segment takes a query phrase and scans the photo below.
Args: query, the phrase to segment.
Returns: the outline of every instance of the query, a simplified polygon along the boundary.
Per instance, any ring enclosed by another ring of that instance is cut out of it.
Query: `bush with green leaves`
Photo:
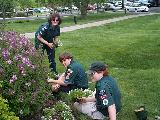
[[[54,119],[63,120],[74,120],[74,118],[72,114],[72,111],[68,105],[64,102],[60,101],[57,102],[57,103],[52,106],[53,107],[43,109],[43,113],[44,113],[42,117],[40,118],[43,120],[50,120]]]
[[[46,81],[48,76],[49,70],[48,65],[45,65],[44,57],[46,57],[36,50],[35,50],[34,46],[28,39],[23,36],[21,36],[17,33],[12,31],[8,32],[1,32],[0,41],[0,59],[1,69],[3,69],[3,73],[1,74],[0,81],[2,84],[2,97],[8,100],[9,107],[20,117],[31,116],[37,113],[42,110],[45,103],[48,103],[48,99],[49,99],[51,95],[50,90]]]
[[[3,99],[1,95],[0,96],[0,120],[19,120],[19,118],[15,116],[15,113],[14,112],[10,112],[9,109],[8,103],[7,100]]]
[[[73,102],[76,102],[78,98],[87,97],[93,93],[94,92],[89,89],[81,90],[83,89],[75,89],[70,91],[69,91],[68,95],[68,99]]]
[[[1,90],[2,86],[0,81],[0,120],[19,120],[19,118],[15,116],[15,113],[10,111],[9,109],[8,102],[7,100],[3,99],[1,94]]]
[[[27,17],[26,13],[24,12],[18,12],[13,16],[18,17]]]

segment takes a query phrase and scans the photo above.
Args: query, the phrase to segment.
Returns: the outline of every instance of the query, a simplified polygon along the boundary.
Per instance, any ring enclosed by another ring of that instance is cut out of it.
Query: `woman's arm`
[[[112,106],[111,104],[108,108],[109,118],[109,120],[116,120],[116,108],[114,103]]]
[[[59,78],[58,80],[50,79],[46,80],[50,83],[53,83],[65,86],[66,86],[68,85],[64,83],[65,77],[65,73],[63,73]]]
[[[85,98],[86,102],[95,102],[96,100],[95,96],[93,96]]]
[[[96,100],[95,96],[91,96],[89,97],[85,97],[79,98],[79,103],[94,102],[96,101]]]
[[[48,47],[53,48],[53,43],[49,43],[45,40],[39,35],[37,37],[40,41],[48,46]]]

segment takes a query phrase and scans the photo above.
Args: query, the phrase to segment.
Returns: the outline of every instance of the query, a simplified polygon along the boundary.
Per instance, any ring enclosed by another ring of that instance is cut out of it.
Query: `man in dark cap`
[[[108,66],[102,62],[95,62],[90,65],[89,71],[86,72],[91,76],[92,82],[96,82],[96,92],[94,96],[90,97],[85,97],[81,99],[79,103],[75,103],[74,106],[80,111],[88,115],[93,119],[104,119],[105,117],[109,117],[110,120],[116,120],[116,113],[118,113],[121,109],[121,95],[118,87],[116,82],[108,73]],[[87,102],[91,102],[95,103],[95,108],[93,104],[92,107],[85,107],[86,104],[87,106]],[[86,110],[84,109],[87,109],[87,113],[85,112]]]

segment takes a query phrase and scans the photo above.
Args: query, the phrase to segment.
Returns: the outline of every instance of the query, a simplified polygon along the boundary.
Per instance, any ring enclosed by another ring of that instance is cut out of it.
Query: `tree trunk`
[[[87,2],[83,2],[82,4],[81,2],[80,9],[81,13],[81,17],[84,18],[87,16],[87,9],[88,3]]]

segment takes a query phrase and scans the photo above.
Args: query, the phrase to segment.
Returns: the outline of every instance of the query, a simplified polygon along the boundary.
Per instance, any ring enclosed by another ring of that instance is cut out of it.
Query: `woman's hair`
[[[99,73],[103,72],[103,76],[108,76],[109,74],[108,68],[104,69],[106,70],[101,71],[97,71],[95,72]]]
[[[71,59],[72,61],[73,57],[70,53],[65,52],[61,54],[60,53],[59,60],[61,62],[62,62],[67,59]]]
[[[62,21],[59,14],[57,13],[53,13],[55,14],[51,14],[48,20],[49,24],[51,24],[51,21],[55,19],[56,18],[58,18],[59,22],[58,21],[58,25],[60,25]]]

